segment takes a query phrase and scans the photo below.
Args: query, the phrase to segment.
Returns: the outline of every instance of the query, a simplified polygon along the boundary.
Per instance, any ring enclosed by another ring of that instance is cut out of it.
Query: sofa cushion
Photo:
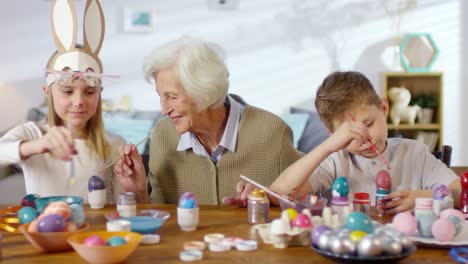
[[[290,109],[291,113],[308,113],[309,117],[306,124],[302,134],[298,142],[297,149],[305,153],[309,152],[320,144],[326,139],[328,138],[328,130],[321,121],[317,112],[313,111],[309,111],[293,107]]]

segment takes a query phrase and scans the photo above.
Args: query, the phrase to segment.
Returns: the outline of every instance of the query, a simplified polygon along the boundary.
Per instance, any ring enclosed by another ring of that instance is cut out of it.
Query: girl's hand
[[[74,144],[74,140],[71,133],[67,128],[63,127],[51,127],[47,133],[37,140],[38,153],[48,153],[55,158],[63,160],[71,160],[73,155],[77,154]]]
[[[415,196],[413,192],[409,190],[400,190],[395,192],[394,192],[385,197],[385,198],[389,200],[389,201],[385,203],[385,205],[386,213],[390,214],[394,214],[405,211],[412,210],[414,206]]]

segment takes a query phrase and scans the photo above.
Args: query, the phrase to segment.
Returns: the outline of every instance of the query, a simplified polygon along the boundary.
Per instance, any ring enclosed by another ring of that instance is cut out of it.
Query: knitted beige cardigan
[[[247,105],[242,115],[239,126],[236,150],[232,152],[227,150],[216,164],[207,157],[194,154],[191,149],[184,151],[176,151],[180,136],[176,131],[173,123],[169,118],[165,118],[158,122],[153,130],[151,139],[149,169],[148,178],[152,187],[151,198],[152,203],[166,203],[175,204],[184,192],[193,192],[198,199],[199,204],[221,204],[224,197],[236,195],[236,184],[240,179],[240,174],[245,175],[264,185],[269,186],[282,171],[303,155],[294,148],[292,141],[292,131],[280,118],[269,112]]]

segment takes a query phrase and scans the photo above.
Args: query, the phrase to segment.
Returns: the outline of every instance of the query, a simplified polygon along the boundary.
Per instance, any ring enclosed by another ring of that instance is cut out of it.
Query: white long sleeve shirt
[[[73,157],[75,184],[69,185],[70,170],[71,162],[53,158],[50,154],[37,154],[32,156],[25,160],[21,160],[19,152],[19,148],[20,142],[25,141],[38,140],[48,129],[47,125],[39,125],[34,122],[29,122],[12,129],[0,138],[0,164],[7,164],[18,163],[22,168],[25,180],[26,193],[30,194],[33,193],[43,196],[66,195],[73,195],[83,197],[87,202],[88,192],[88,179],[94,175],[98,175],[104,180],[108,195],[107,201],[115,200],[121,188],[118,183],[113,177],[112,166],[99,174],[95,173],[111,161],[119,157],[118,148],[126,142],[121,137],[110,133],[106,133],[107,139],[111,146],[111,155],[110,160],[106,161],[101,160],[96,154],[93,154],[86,144],[85,140],[75,139],[75,147],[78,153]]]

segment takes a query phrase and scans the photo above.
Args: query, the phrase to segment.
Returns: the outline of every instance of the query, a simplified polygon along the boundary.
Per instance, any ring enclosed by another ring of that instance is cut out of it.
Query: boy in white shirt
[[[432,188],[439,184],[446,184],[452,192],[456,207],[459,207],[460,185],[460,178],[442,162],[434,157],[427,146],[413,140],[396,138],[388,139],[387,120],[389,109],[388,100],[380,99],[369,80],[362,74],[358,72],[335,72],[326,77],[316,93],[315,105],[322,121],[329,130],[330,137],[283,172],[270,187],[278,193],[285,193],[293,196],[313,193],[318,194],[328,191],[337,177],[344,176],[349,180],[351,198],[355,192],[367,192],[372,196],[371,201],[375,200],[374,196],[376,191],[375,180],[377,172],[387,168],[368,141],[369,138],[389,164],[391,168],[390,173],[392,181],[392,192],[385,198],[392,199],[384,205],[387,213],[391,214],[413,209],[415,197],[432,197]]]

